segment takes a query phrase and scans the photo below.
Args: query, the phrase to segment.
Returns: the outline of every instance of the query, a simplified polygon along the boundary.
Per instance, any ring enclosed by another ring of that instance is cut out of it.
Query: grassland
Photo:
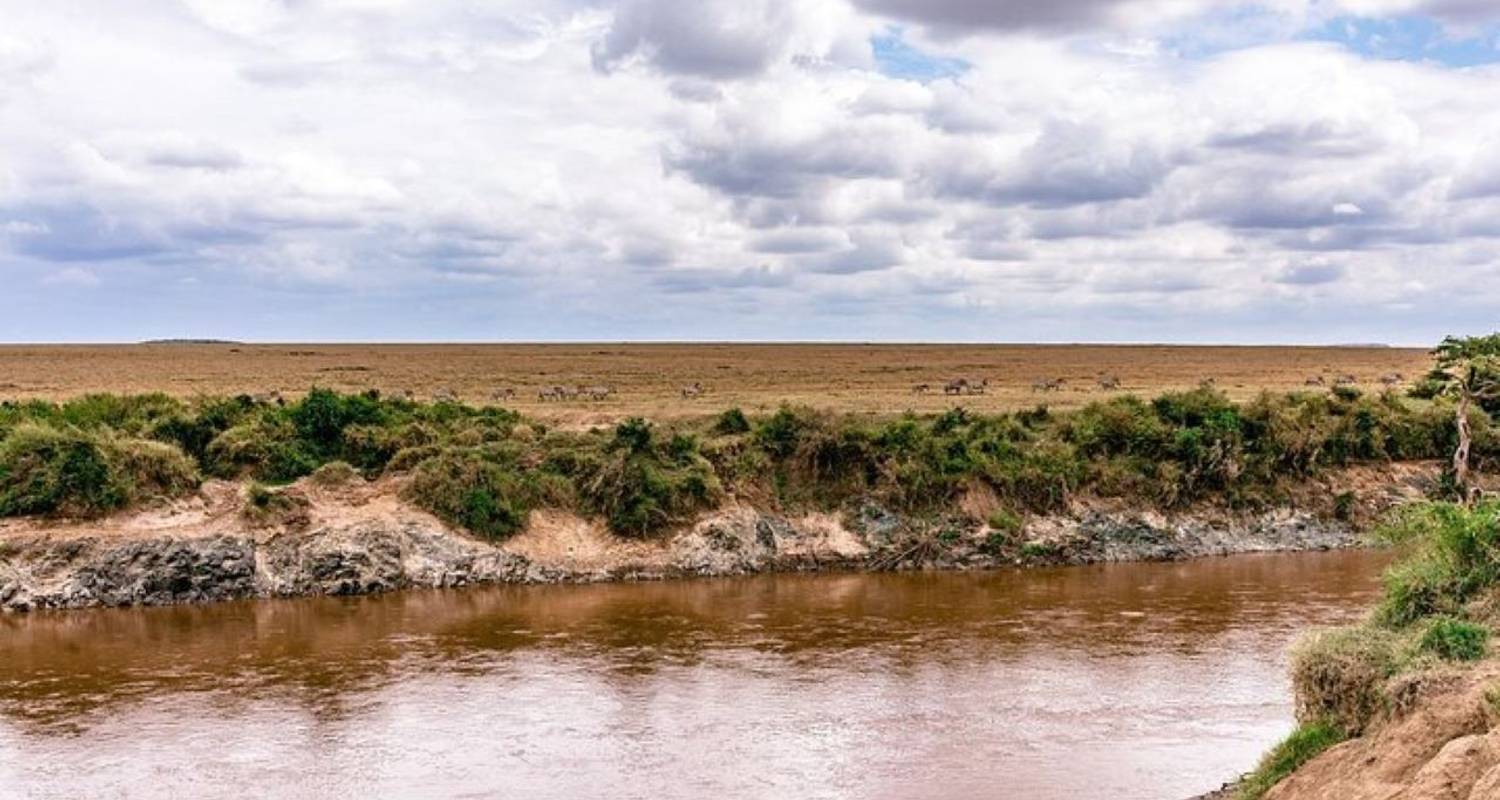
[[[423,401],[446,389],[467,403],[488,404],[497,390],[512,389],[516,395],[503,403],[533,419],[599,425],[638,415],[658,420],[700,416],[732,406],[763,414],[787,404],[851,413],[940,412],[958,403],[977,413],[1016,411],[1044,402],[1054,409],[1076,408],[1119,393],[1149,396],[1192,388],[1209,378],[1234,401],[1248,400],[1259,393],[1301,390],[1308,377],[1353,375],[1369,392],[1386,373],[1420,377],[1431,365],[1426,350],[1396,348],[965,345],[679,344],[463,345],[244,345],[224,342],[107,346],[0,345],[0,399],[62,400],[91,393],[137,394],[159,392],[182,398],[278,392],[294,398],[315,385],[350,393],[376,389],[388,396],[412,394]],[[615,392],[605,401],[539,402],[537,389],[555,385],[609,385]],[[984,396],[945,397],[941,384],[956,377],[992,382]],[[684,400],[679,389],[697,381],[709,390],[697,400]],[[1033,382],[1065,379],[1062,391],[1037,394]],[[1120,389],[1106,392],[1096,385],[1101,374],[1119,377]],[[929,394],[914,394],[914,385],[931,384]]]

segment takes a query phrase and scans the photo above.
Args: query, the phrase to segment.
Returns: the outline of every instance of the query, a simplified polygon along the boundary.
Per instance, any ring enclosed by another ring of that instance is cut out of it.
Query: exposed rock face
[[[192,603],[252,597],[362,594],[418,587],[449,587],[480,583],[547,583],[737,575],[773,571],[935,569],[984,569],[1004,566],[1177,559],[1251,552],[1329,549],[1359,545],[1360,537],[1354,525],[1287,508],[1253,515],[1211,508],[1166,514],[1095,501],[1076,503],[1070,512],[1030,518],[1020,532],[996,531],[972,520],[989,512],[960,505],[949,518],[909,518],[869,501],[838,514],[810,513],[795,516],[744,506],[729,506],[674,534],[642,541],[615,538],[598,523],[556,509],[534,512],[527,529],[501,546],[475,540],[401,500],[396,479],[329,486],[306,481],[289,489],[299,510],[294,518],[269,520],[246,511],[242,486],[213,481],[194,499],[95,522],[58,523],[39,520],[0,520],[0,610]],[[1382,472],[1344,474],[1345,486],[1308,487],[1323,499],[1348,485],[1360,490],[1355,519],[1367,519],[1419,489],[1426,473],[1419,467],[1392,465]]]
[[[495,546],[453,531],[429,515],[401,504],[392,493],[373,489],[354,497],[314,497],[306,524],[269,530],[251,525],[234,512],[201,513],[187,523],[144,527],[131,520],[107,521],[90,529],[41,525],[32,530],[0,529],[0,608],[11,610],[210,602],[250,597],[367,594],[416,587],[449,587],[480,583],[547,583],[843,569],[973,569],[1025,564],[1076,564],[1113,561],[1166,560],[1257,551],[1323,549],[1356,545],[1359,537],[1348,526],[1286,511],[1245,518],[1188,514],[1168,518],[1158,514],[1090,510],[1032,520],[1020,536],[1000,535],[972,522],[908,520],[869,503],[852,511],[845,522],[826,513],[793,518],[743,507],[730,508],[666,539],[620,547],[611,536],[582,519],[564,557],[556,549]],[[593,560],[573,557],[597,538]]]
[[[256,592],[255,544],[246,537],[214,536],[198,539],[138,540],[112,543],[90,538],[58,540],[43,538],[8,542],[7,553],[0,562],[0,607],[10,610],[207,602],[250,596]]]

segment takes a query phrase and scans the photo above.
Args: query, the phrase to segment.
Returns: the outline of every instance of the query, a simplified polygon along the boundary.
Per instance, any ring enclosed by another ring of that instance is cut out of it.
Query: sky
[[[1500,330],[1500,3],[1482,0],[542,0],[0,0],[0,341],[126,341],[173,337],[284,341],[503,341],[736,340],[1347,343],[1429,344],[1447,334]]]

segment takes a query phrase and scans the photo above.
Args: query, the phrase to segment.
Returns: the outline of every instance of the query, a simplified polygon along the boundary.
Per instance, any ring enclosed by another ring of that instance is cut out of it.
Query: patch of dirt
[[[591,572],[618,568],[624,565],[659,568],[666,565],[668,558],[667,550],[659,540],[635,541],[622,539],[613,535],[600,523],[587,520],[574,514],[556,510],[533,511],[524,530],[505,542],[502,549],[525,557],[539,566],[578,572]]]

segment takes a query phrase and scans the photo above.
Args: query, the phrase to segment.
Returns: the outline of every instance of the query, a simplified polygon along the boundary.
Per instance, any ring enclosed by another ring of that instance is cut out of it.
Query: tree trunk
[[[1460,387],[1456,419],[1458,439],[1458,445],[1453,457],[1452,468],[1455,487],[1466,504],[1471,497],[1468,483],[1469,459],[1471,444],[1471,432],[1468,418],[1471,396],[1466,387]]]

